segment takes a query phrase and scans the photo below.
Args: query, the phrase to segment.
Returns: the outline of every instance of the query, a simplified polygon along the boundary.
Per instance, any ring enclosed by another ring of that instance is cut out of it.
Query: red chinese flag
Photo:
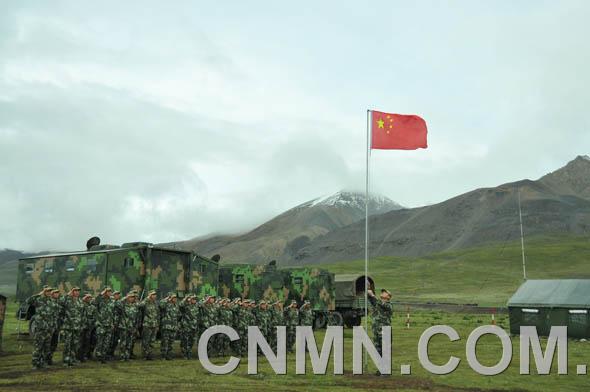
[[[386,113],[375,111],[371,111],[372,132],[371,149],[389,149],[412,150],[423,148],[427,148],[427,126],[425,121],[421,117],[414,115],[405,115]]]

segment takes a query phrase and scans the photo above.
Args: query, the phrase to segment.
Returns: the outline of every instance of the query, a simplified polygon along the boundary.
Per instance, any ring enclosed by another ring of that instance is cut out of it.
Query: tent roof
[[[529,280],[523,283],[508,302],[508,306],[536,306],[565,307],[569,308],[578,307],[590,307],[590,279],[557,279],[555,280]]]

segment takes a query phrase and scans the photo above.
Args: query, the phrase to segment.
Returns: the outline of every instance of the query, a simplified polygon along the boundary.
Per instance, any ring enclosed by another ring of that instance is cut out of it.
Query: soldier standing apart
[[[285,321],[287,329],[287,349],[289,352],[293,352],[293,346],[295,342],[296,332],[296,328],[299,323],[299,312],[297,306],[297,302],[293,299],[290,304],[287,308],[285,312]]]
[[[63,319],[63,313],[61,305],[60,296],[60,291],[57,289],[53,289],[51,293],[51,299],[48,304],[49,304],[51,317],[51,325],[52,333],[50,347],[46,355],[46,362],[49,366],[53,364],[52,358],[55,351],[56,351],[59,339],[60,329]]]
[[[303,305],[300,310],[300,325],[303,326],[312,326],[313,328],[313,324],[314,318],[313,311],[311,308],[310,302],[306,299]]]
[[[80,361],[84,362],[90,358],[94,348],[95,338],[96,307],[92,302],[93,296],[87,293],[82,299],[83,304],[84,304],[82,316],[82,327],[80,348],[78,357]]]
[[[119,352],[121,361],[128,361],[131,357],[133,346],[133,341],[134,337],[137,332],[137,322],[138,308],[136,303],[137,295],[135,292],[130,292],[121,303],[120,307],[121,315],[119,327],[120,337]]]
[[[77,362],[76,358],[80,347],[80,340],[83,326],[83,317],[84,305],[80,297],[80,287],[73,287],[70,291],[67,296],[63,297],[62,301],[62,306],[64,314],[63,320],[62,333],[64,343],[63,350],[63,360],[64,366],[68,367],[72,366]]]
[[[157,293],[155,291],[151,291],[146,299],[138,307],[143,311],[142,334],[142,353],[145,360],[152,360],[153,345],[157,334],[160,318],[160,313],[159,306],[156,300]]]
[[[180,332],[181,348],[183,354],[186,359],[192,359],[192,350],[196,339],[199,319],[199,308],[197,302],[197,298],[193,295],[189,295],[182,301],[180,306],[181,310]]]
[[[376,297],[372,290],[368,290],[367,293],[373,309],[372,316],[373,316],[372,325],[373,338],[376,349],[382,356],[382,326],[391,326],[391,319],[393,311],[392,304],[390,303],[391,297],[391,293],[387,290],[383,289],[382,288],[379,301]]]
[[[96,358],[102,363],[106,363],[107,357],[110,351],[112,344],[114,325],[114,321],[113,317],[114,313],[114,302],[111,298],[112,289],[109,287],[105,287],[100,296],[96,298],[95,303],[97,303],[97,313],[96,326],[97,342],[95,354]]]
[[[175,340],[178,327],[179,311],[176,294],[172,293],[169,293],[168,297],[164,299],[160,302],[161,320],[161,356],[167,360],[173,359],[173,344]]]
[[[110,360],[115,357],[115,352],[120,339],[121,331],[121,327],[120,327],[122,315],[123,302],[120,291],[114,291],[113,294],[114,309],[113,320],[114,327],[111,345],[108,355]]]
[[[48,287],[45,287],[42,292],[33,296],[28,298],[26,302],[29,306],[33,306],[35,310],[34,321],[32,321],[33,342],[32,363],[33,369],[41,369],[46,367],[45,357],[47,357],[46,352],[49,351],[52,333],[51,318],[51,308],[48,304],[50,300],[52,288]]]

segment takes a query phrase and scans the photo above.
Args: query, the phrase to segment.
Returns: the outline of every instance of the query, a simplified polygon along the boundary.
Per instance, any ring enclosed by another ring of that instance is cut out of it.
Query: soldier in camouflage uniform
[[[371,289],[367,291],[368,297],[370,302],[373,307],[372,317],[373,317],[372,323],[373,341],[378,352],[382,355],[382,332],[381,328],[384,326],[390,326],[393,309],[391,302],[390,304],[391,294],[388,290],[383,289],[382,288],[379,301]]]
[[[256,318],[257,326],[259,327],[260,331],[267,341],[267,342],[271,342],[271,315],[268,309],[268,305],[266,301],[261,300],[256,314]]]
[[[179,312],[179,308],[177,302],[177,296],[173,293],[169,293],[168,297],[160,301],[161,327],[161,354],[164,359],[169,360],[173,359],[173,346],[178,328]]]
[[[206,296],[203,304],[201,308],[200,333],[203,333],[207,329],[217,324],[217,310],[214,296]],[[216,348],[214,343],[214,339],[210,339],[207,347],[208,355],[212,356]]]
[[[146,299],[139,304],[139,309],[143,312],[142,321],[142,353],[145,360],[152,360],[153,343],[155,342],[159,324],[160,316],[159,305],[156,298],[157,294],[155,291],[151,291]]]
[[[314,317],[310,302],[306,300],[300,310],[300,321],[299,325],[304,326],[313,326]]]
[[[251,321],[253,326],[255,323],[255,318],[252,322],[253,314],[251,310],[250,301],[245,299],[240,302],[234,317],[234,323],[236,331],[240,337],[240,340],[236,341],[235,350],[236,355],[241,356],[246,355],[247,351],[247,331]]]
[[[282,302],[276,301],[269,310],[270,316],[270,322],[269,329],[270,339],[269,343],[275,352],[277,351],[277,329],[276,327],[285,325],[285,319],[284,319]]]
[[[225,298],[222,303],[220,307],[219,314],[218,325],[223,325],[233,327],[233,311],[231,307],[231,303],[229,299]],[[224,356],[230,353],[230,345],[231,341],[226,335],[222,334],[218,334],[218,349],[221,356]]]
[[[297,307],[297,302],[293,299],[290,304],[285,311],[285,324],[287,328],[287,350],[292,353],[293,349],[293,346],[295,342],[296,334],[296,328],[299,323],[299,311]]]
[[[199,319],[199,314],[200,310],[198,305],[196,296],[190,295],[181,301],[180,308],[181,312],[180,329],[180,335],[181,351],[186,359],[192,359],[192,351],[197,334]]]
[[[119,346],[120,360],[124,361],[128,361],[131,357],[133,349],[133,339],[137,332],[138,307],[136,303],[137,295],[135,292],[130,292],[121,303],[120,308],[121,313],[120,324],[120,342]]]
[[[52,332],[51,327],[51,307],[47,304],[50,300],[52,288],[48,287],[44,287],[43,291],[40,293],[30,297],[26,301],[27,305],[35,307],[35,314],[32,322],[33,340],[32,365],[34,369],[40,369],[46,366],[45,358],[47,357],[46,353],[50,347],[51,336]]]
[[[48,352],[46,352],[46,362],[49,366],[53,364],[53,360],[52,360],[54,352],[56,351],[59,340],[60,330],[63,318],[63,310],[61,306],[60,293],[59,289],[53,289],[51,293],[51,300],[47,303],[50,307],[51,321],[51,327],[52,333],[50,347]]]
[[[101,293],[101,295],[94,300],[97,307],[97,316],[96,325],[97,343],[95,353],[96,358],[102,363],[106,363],[112,344],[114,325],[114,312],[115,304],[110,295],[113,290],[109,287],[105,287]]]
[[[230,305],[231,313],[232,311],[232,316],[231,327],[238,332],[239,326],[238,327],[241,307],[241,298],[234,298]],[[232,351],[237,354],[240,352],[240,342],[241,341],[237,340],[230,343]]]
[[[78,358],[82,363],[90,358],[96,342],[95,340],[96,307],[92,302],[93,297],[89,294],[85,294],[82,300],[84,307],[82,317],[82,327],[80,348]]]
[[[119,343],[120,337],[122,332],[120,327],[122,315],[123,302],[120,291],[114,291],[112,301],[113,299],[114,305],[113,322],[114,326],[109,354],[110,359],[114,358],[116,349]]]
[[[76,358],[80,347],[80,340],[83,326],[83,317],[84,305],[80,297],[80,287],[73,287],[67,295],[61,299],[61,305],[64,314],[62,327],[63,347],[63,362],[66,367],[72,366],[77,362]]]

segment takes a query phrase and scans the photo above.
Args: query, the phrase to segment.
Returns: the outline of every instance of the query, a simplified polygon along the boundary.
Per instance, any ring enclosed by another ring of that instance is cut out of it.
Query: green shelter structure
[[[590,338],[590,279],[556,279],[554,280],[528,280],[524,282],[510,299],[507,304],[509,312],[510,324],[510,333],[519,335],[521,326],[536,326],[538,335],[543,336],[549,335],[552,326],[568,326],[568,336],[575,338]]]

